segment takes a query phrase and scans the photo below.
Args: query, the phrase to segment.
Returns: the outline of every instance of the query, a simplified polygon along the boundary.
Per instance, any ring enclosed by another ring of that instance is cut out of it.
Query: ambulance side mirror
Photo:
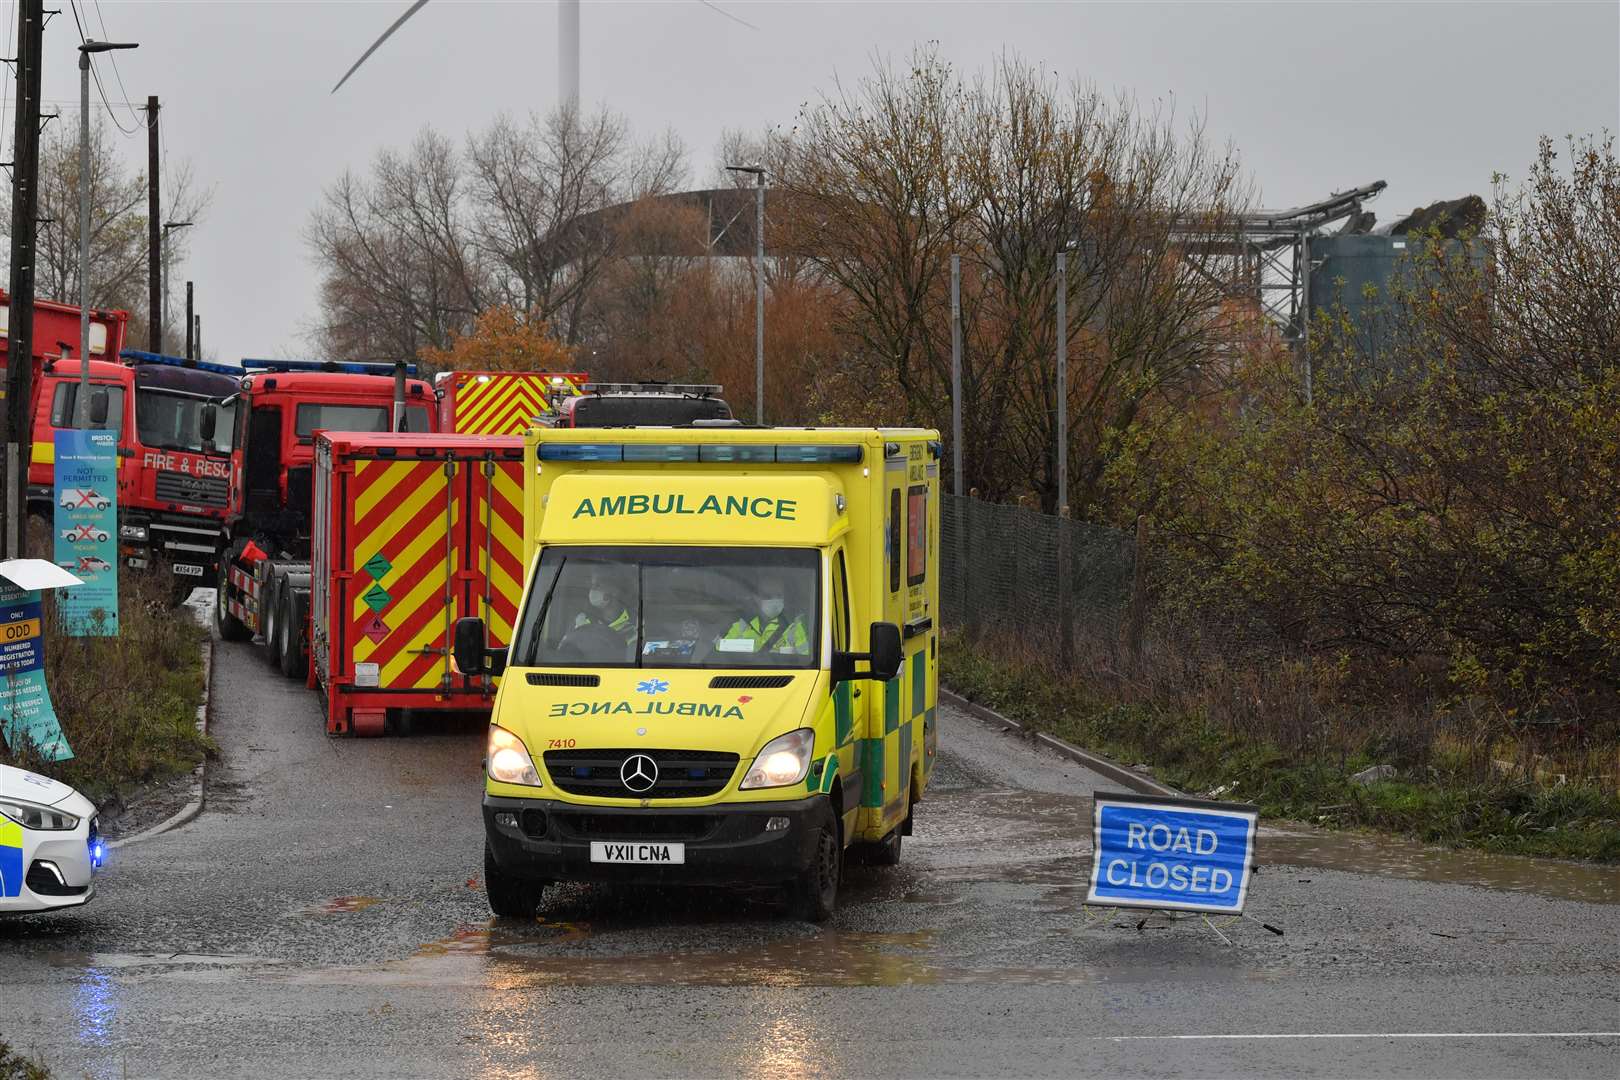
[[[206,445],[213,443],[215,437],[217,424],[217,407],[212,401],[202,405],[198,418],[198,431],[201,443]]]
[[[507,654],[505,649],[490,649],[487,644],[487,635],[483,619],[475,617],[465,617],[457,620],[454,631],[453,664],[457,672],[463,676],[474,677],[481,675],[498,676],[505,671]]]
[[[873,622],[869,631],[869,667],[874,678],[883,681],[893,679],[899,672],[903,659],[902,639],[900,629],[896,624],[887,622]]]
[[[857,679],[890,680],[898,674],[903,660],[902,638],[897,624],[873,621],[869,629],[869,653],[834,652],[832,659],[833,684]],[[855,671],[855,663],[862,660],[868,661],[868,671]]]

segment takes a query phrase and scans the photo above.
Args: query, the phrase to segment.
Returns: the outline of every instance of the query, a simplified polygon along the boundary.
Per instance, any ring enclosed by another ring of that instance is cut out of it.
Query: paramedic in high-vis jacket
[[[795,603],[790,607],[786,583],[780,575],[768,573],[760,578],[753,611],[741,614],[723,634],[717,647],[720,652],[741,652],[790,656],[807,656],[811,653],[807,613],[802,603]]]

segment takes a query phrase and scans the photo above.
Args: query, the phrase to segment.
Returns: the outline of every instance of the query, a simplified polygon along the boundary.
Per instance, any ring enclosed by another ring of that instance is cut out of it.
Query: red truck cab
[[[81,375],[88,375],[90,389],[89,426],[118,434],[119,558],[131,568],[160,570],[172,577],[176,595],[185,595],[213,574],[231,486],[232,460],[229,440],[201,440],[197,422],[204,403],[218,406],[238,390],[240,369],[129,350],[118,362],[91,359],[86,373],[79,359],[46,358],[37,375],[33,397],[33,434],[27,487],[31,511],[50,518],[56,431],[77,426]]]
[[[236,463],[223,551],[216,581],[218,600],[216,619],[223,638],[241,641],[262,629],[256,580],[268,570],[296,565],[307,579],[310,552],[313,466],[317,431],[379,433],[393,430],[396,395],[403,405],[403,432],[425,434],[438,431],[435,394],[427,382],[413,378],[414,365],[317,361],[243,360],[244,374],[232,414],[232,442]],[[224,429],[214,423],[216,439]]]

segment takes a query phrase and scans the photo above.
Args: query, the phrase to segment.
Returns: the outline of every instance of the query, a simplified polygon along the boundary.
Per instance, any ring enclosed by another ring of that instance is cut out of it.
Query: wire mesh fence
[[[974,639],[997,637],[1059,666],[1077,665],[1156,679],[1197,679],[1201,670],[1218,665],[1281,658],[1295,652],[1271,628],[1247,621],[1234,612],[1191,612],[1176,604],[1167,586],[1177,578],[1165,552],[1154,547],[1147,533],[1057,517],[1026,508],[947,494],[942,499],[942,602],[945,625]]]
[[[942,501],[941,598],[946,623],[975,637],[987,634],[1014,634],[1030,647],[1058,658],[1068,656],[1077,637],[1127,648],[1137,565],[1135,537],[1115,528],[1055,517],[1018,506],[990,503],[970,497],[946,494]]]

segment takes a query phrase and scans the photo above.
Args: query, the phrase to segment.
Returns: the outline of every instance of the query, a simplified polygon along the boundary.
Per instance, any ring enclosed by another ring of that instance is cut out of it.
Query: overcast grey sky
[[[983,69],[1003,50],[1146,100],[1173,93],[1181,109],[1205,111],[1212,137],[1235,142],[1269,206],[1295,205],[1380,178],[1391,186],[1372,206],[1382,221],[1435,199],[1487,192],[1493,169],[1522,177],[1540,135],[1620,129],[1620,4],[1600,3],[841,3],[794,0],[716,1],[760,28],[754,32],[695,1],[582,3],[582,98],[624,113],[639,134],[673,127],[691,148],[694,179],[707,180],[721,130],[791,124],[802,102],[869,70],[874,53],[901,58],[917,43],[933,40],[960,69]],[[365,47],[408,6],[407,0],[339,3],[100,2],[101,34],[94,0],[86,0],[92,36],[141,42],[138,52],[118,54],[123,84],[132,99],[159,94],[167,153],[187,157],[215,195],[206,221],[194,230],[189,265],[171,267],[171,281],[196,280],[206,342],[223,357],[309,354],[301,333],[315,316],[316,279],[300,235],[322,188],[349,167],[363,169],[381,147],[403,147],[424,124],[459,136],[502,111],[550,110],[556,103],[556,3],[433,1],[386,44],[335,97],[327,92]],[[46,29],[45,100],[77,101],[76,34],[67,10]],[[143,132],[124,140],[133,166],[146,160]]]

